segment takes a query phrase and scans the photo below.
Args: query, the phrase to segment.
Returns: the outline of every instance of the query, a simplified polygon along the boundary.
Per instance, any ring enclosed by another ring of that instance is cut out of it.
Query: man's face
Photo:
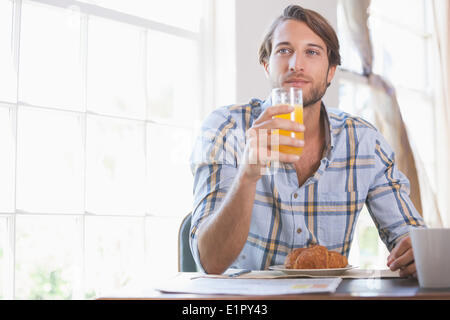
[[[327,48],[323,40],[310,29],[305,23],[294,20],[288,20],[279,24],[274,32],[272,42],[272,51],[268,62],[264,66],[272,87],[299,87],[303,89],[303,103],[305,107],[313,104],[322,99],[327,87],[327,83],[330,83],[335,73],[336,66],[329,67],[327,52]]]

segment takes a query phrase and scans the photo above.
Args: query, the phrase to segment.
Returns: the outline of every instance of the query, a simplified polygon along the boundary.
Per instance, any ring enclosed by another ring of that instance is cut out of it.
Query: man
[[[421,227],[425,224],[409,199],[409,180],[396,168],[393,152],[379,132],[366,121],[337,110],[326,108],[321,100],[334,76],[336,68],[340,63],[339,44],[335,32],[325,19],[315,12],[298,6],[289,6],[273,24],[260,48],[260,60],[272,87],[300,87],[303,91],[304,113],[304,126],[289,120],[272,118],[276,115],[292,112],[288,105],[271,106],[271,101],[254,99],[248,105],[237,105],[216,109],[203,123],[202,132],[192,153],[191,165],[195,178],[194,186],[195,200],[192,220],[190,244],[196,262],[206,273],[221,273],[230,267],[256,269],[265,269],[272,265],[283,264],[285,257],[292,249],[319,244],[348,256],[358,215],[365,202],[383,240],[390,252],[388,263],[392,270],[400,270],[401,276],[414,275],[416,271],[408,231],[410,227]],[[304,146],[301,156],[274,152],[276,147],[268,134],[274,129],[304,132],[304,141],[280,136],[279,145]]]

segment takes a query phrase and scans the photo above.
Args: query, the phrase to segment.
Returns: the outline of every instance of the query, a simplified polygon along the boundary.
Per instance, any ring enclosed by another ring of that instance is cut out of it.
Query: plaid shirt
[[[411,226],[424,226],[424,221],[413,205],[409,197],[409,180],[396,166],[394,152],[376,128],[364,120],[341,111],[327,108],[322,103],[322,110],[326,113],[325,121],[329,130],[327,134],[326,148],[318,170],[300,187],[295,169],[292,164],[280,163],[271,166],[257,183],[250,228],[246,243],[231,268],[267,269],[271,265],[283,264],[286,256],[293,248],[319,244],[348,257],[358,216],[365,203],[382,238],[390,252],[399,239],[407,235]],[[191,249],[197,264],[201,268],[197,244],[197,234],[204,218],[217,212],[238,171],[238,167],[245,147],[245,133],[271,101],[254,99],[248,104],[223,107],[212,112],[204,122],[191,156],[191,167],[194,177],[194,203],[190,236]]]

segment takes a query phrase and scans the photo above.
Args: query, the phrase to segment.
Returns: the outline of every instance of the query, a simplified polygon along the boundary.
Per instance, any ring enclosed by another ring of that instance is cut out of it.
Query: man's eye
[[[307,54],[310,55],[319,55],[319,52],[314,50],[307,50]]]
[[[290,49],[286,48],[282,48],[278,50],[278,53],[285,54],[286,54],[290,53]]]

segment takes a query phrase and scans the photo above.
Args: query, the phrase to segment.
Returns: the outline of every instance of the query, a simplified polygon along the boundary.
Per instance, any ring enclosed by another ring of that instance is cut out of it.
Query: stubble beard
[[[309,95],[303,97],[303,107],[307,107],[313,105],[322,99],[329,85],[328,82],[328,76],[330,68],[328,66],[327,71],[324,80],[311,88]]]
[[[303,96],[303,107],[306,107],[311,106],[315,104],[322,99],[327,89],[327,85],[326,81],[322,81],[322,82],[312,87],[308,95]]]

